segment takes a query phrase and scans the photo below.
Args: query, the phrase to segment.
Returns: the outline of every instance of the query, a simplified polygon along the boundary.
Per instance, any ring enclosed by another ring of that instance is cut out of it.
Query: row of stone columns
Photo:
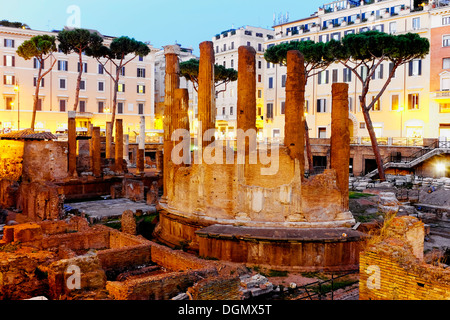
[[[75,112],[69,112],[68,121],[68,172],[70,177],[77,177],[77,173],[76,169],[77,163],[77,143],[75,117]],[[101,176],[101,154],[100,131],[100,127],[92,127],[88,129],[91,136],[91,140],[89,144],[90,148],[90,156],[91,158],[90,165],[94,176]],[[123,162],[124,145],[123,124],[122,119],[116,119],[115,150],[115,160],[114,171],[117,173],[124,173]]]

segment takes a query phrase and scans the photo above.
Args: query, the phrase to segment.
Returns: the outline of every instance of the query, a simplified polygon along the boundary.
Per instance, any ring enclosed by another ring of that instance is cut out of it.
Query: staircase
[[[393,168],[397,168],[410,169],[415,167],[427,160],[435,156],[443,154],[450,154],[450,141],[438,141],[429,146],[425,147],[415,154],[411,156],[407,157],[402,157],[390,156],[386,157],[383,161],[383,165],[384,169]],[[369,178],[373,178],[378,173],[378,169],[375,169],[364,176]]]

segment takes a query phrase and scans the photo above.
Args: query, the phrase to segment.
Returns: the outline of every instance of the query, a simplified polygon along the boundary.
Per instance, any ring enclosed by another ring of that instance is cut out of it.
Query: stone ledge
[[[305,242],[338,242],[359,241],[367,234],[348,228],[316,228],[312,229],[300,228],[274,228],[252,227],[247,227],[227,225],[220,225],[216,224],[196,231],[196,234],[201,237],[205,237],[223,239],[255,240],[274,241]]]

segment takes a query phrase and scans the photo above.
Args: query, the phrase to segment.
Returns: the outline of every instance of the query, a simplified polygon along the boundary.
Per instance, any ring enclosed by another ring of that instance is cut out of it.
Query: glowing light
[[[446,169],[446,165],[444,163],[440,162],[436,164],[436,170],[439,172],[444,172]]]

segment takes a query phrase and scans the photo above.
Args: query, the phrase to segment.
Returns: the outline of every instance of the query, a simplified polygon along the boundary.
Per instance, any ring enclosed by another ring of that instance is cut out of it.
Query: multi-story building
[[[433,5],[430,11],[431,26],[430,55],[431,62],[430,69],[430,112],[432,112],[432,116],[430,116],[430,125],[433,129],[434,133],[443,139],[450,140],[450,6],[439,6]]]
[[[221,32],[212,38],[215,52],[215,63],[230,68],[238,69],[238,48],[241,46],[250,46],[254,48],[256,52],[256,87],[257,119],[256,124],[258,129],[262,130],[263,126],[264,86],[264,67],[265,63],[264,56],[264,43],[273,39],[273,30],[249,26],[245,26],[237,29],[232,29]],[[216,89],[216,123],[217,135],[221,138],[234,138],[236,133],[236,123],[237,117],[236,113],[237,107],[237,80],[226,85],[219,85]]]
[[[2,58],[0,70],[1,75],[0,84],[0,130],[7,129],[17,130],[30,127],[35,89],[39,65],[35,59],[25,60],[16,53],[17,48],[25,41],[34,36],[46,34],[57,37],[57,32],[49,32],[8,27],[0,27],[0,54]],[[79,64],[77,54],[66,55],[58,50],[45,62],[44,71],[55,62],[52,71],[45,76],[41,83],[35,129],[54,132],[67,130],[67,112],[74,109],[75,93]],[[128,133],[132,136],[139,131],[140,118],[142,114],[151,121],[146,121],[147,130],[153,129],[154,107],[154,70],[156,49],[149,45],[150,54],[144,57],[136,57],[122,69],[117,96],[116,118],[123,119],[124,133]],[[81,131],[86,130],[89,123],[101,127],[104,131],[106,121],[111,121],[111,108],[114,86],[111,79],[96,59],[83,55],[82,60],[83,75],[80,85],[79,103],[77,107],[77,128]],[[103,36],[105,46],[111,42],[113,37]],[[105,67],[112,70],[112,64],[108,63]],[[134,57],[131,55],[125,59]]]
[[[414,9],[412,0],[359,1],[345,0],[326,4],[315,13],[306,18],[274,26],[275,38],[266,42],[266,48],[284,42],[309,40],[326,42],[332,39],[338,40],[350,33],[358,33],[370,30],[377,30],[393,34],[413,32],[430,39],[431,33],[431,19],[434,8],[429,4]],[[430,69],[432,56],[428,55],[423,59],[415,60],[398,68],[395,75],[384,94],[371,112],[371,116],[377,137],[381,138],[422,138],[437,137],[439,133],[435,126],[435,120],[430,95]],[[325,71],[308,78],[305,96],[306,117],[310,130],[310,138],[330,138],[331,84],[335,82],[347,82],[349,86],[349,119],[350,133],[352,137],[368,141],[368,134],[359,104],[359,95],[361,91],[361,84],[351,72],[340,63],[331,64]],[[264,136],[269,137],[284,137],[284,113],[286,66],[268,64],[265,73],[265,117]],[[390,68],[389,61],[384,61],[374,75],[368,95],[368,100],[376,96],[386,81]]]

